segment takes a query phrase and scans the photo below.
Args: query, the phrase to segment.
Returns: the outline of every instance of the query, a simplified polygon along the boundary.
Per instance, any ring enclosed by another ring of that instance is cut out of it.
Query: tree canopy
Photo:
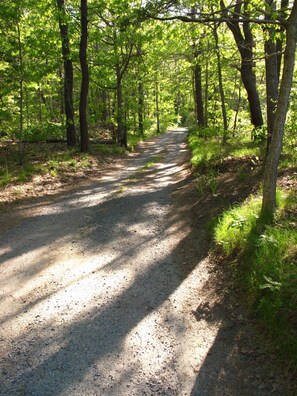
[[[178,0],[118,1],[36,0],[0,2],[0,82],[0,114],[2,135],[19,141],[21,159],[23,141],[36,141],[50,139],[67,139],[68,146],[74,146],[80,141],[81,151],[87,151],[89,137],[94,140],[102,128],[107,128],[114,140],[127,148],[131,137],[141,138],[154,132],[160,133],[170,125],[196,123],[201,128],[214,128],[226,144],[229,135],[250,134],[253,139],[267,139],[267,169],[265,173],[264,190],[269,185],[269,196],[274,198],[264,200],[265,211],[274,211],[277,165],[281,150],[285,121],[295,123],[294,111],[295,101],[288,104],[294,70],[296,3],[285,0],[205,1]]]

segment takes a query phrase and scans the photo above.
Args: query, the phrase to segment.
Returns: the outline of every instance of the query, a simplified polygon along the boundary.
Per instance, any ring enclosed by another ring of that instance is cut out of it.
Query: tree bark
[[[277,71],[278,75],[278,80],[280,80],[281,65],[282,61],[283,40],[281,36],[276,40],[277,64],[278,63]],[[288,6],[289,4],[289,0],[281,0],[281,10],[280,15],[284,18],[286,17],[286,13],[285,10]],[[283,33],[284,32],[284,28],[285,27],[281,26],[279,32],[279,33]]]
[[[209,83],[209,58],[207,55],[206,59],[205,74],[205,80],[204,99],[204,126],[207,127],[208,125],[208,101]],[[207,52],[211,51],[210,50],[210,44],[208,39],[207,46]]]
[[[276,205],[276,190],[278,165],[281,152],[286,118],[289,104],[289,100],[292,83],[294,69],[297,34],[297,0],[294,0],[293,8],[286,24],[286,43],[284,55],[284,66],[279,94],[270,146],[269,147],[265,165],[263,190],[262,215],[272,219]]]
[[[238,118],[241,102],[241,81],[240,79],[238,86],[238,97],[235,110],[235,114],[233,126],[233,138],[235,137],[235,133],[237,126]],[[235,81],[235,85],[234,94],[235,92],[236,87],[236,83]]]
[[[193,69],[194,77],[194,95],[196,114],[196,119],[198,126],[203,127],[205,126],[205,122],[203,104],[202,83],[201,70],[201,66],[198,64],[196,64]]]
[[[155,97],[156,115],[157,133],[158,134],[160,134],[161,130],[160,129],[160,120],[159,103],[159,85],[157,77],[156,76],[155,85]]]
[[[223,84],[222,74],[221,59],[219,47],[219,42],[217,30],[217,26],[215,26],[213,30],[214,37],[215,41],[215,47],[217,59],[217,66],[219,85],[219,89],[221,101],[221,105],[223,121],[223,129],[224,127],[223,138],[222,143],[225,144],[227,143],[227,135],[228,125],[226,107],[225,100],[225,96]]]
[[[119,143],[123,146],[127,148],[127,132],[125,128],[124,129],[123,115],[124,117],[123,110],[123,106],[122,81],[122,77],[121,68],[119,63],[117,63],[116,66],[117,88],[116,90],[117,94],[117,125],[118,129],[117,134]]]
[[[240,71],[243,84],[247,93],[250,111],[251,122],[256,128],[263,126],[263,119],[259,96],[256,85],[256,77],[254,72],[253,49],[253,39],[249,22],[244,22],[241,29],[239,22],[234,21],[234,17],[232,22],[227,22],[227,25],[232,33],[238,48],[241,58],[241,62]],[[241,15],[242,1],[237,0],[235,8],[236,15]],[[222,8],[226,9],[223,1],[221,1]],[[244,5],[248,4],[245,0]],[[247,13],[244,14],[248,17]]]
[[[23,50],[23,46],[21,38],[21,32],[19,23],[17,23],[17,36],[18,42],[19,64],[20,68],[19,85],[19,111],[20,115],[19,120],[19,126],[20,130],[18,147],[19,155],[19,165],[23,165],[24,161],[23,137],[23,127],[24,121],[23,123],[24,115],[23,107],[24,101],[24,73]]]
[[[143,137],[144,135],[144,90],[143,83],[141,80],[138,84],[138,125],[139,135]]]
[[[79,116],[80,114],[80,133],[81,139],[80,146],[81,152],[87,152],[89,143],[88,127],[87,116],[88,92],[89,88],[89,71],[87,59],[87,50],[88,28],[88,9],[87,0],[81,0],[81,30],[80,51],[79,55],[80,59],[82,77],[80,97]]]
[[[275,116],[275,111],[277,103],[278,95],[279,75],[278,58],[276,45],[275,34],[275,27],[271,26],[266,31],[267,37],[264,44],[265,52],[265,59],[266,81],[266,93],[267,115],[267,151],[270,144],[271,140]],[[272,14],[276,9],[276,5],[274,1],[266,0],[266,2],[270,8]]]
[[[66,21],[66,17],[65,6],[64,0],[57,0],[60,33],[62,45],[62,54],[64,70],[64,103],[66,119],[66,126],[67,146],[76,146],[76,135],[74,117],[73,94],[73,66],[70,54],[70,47],[68,30],[68,26]]]

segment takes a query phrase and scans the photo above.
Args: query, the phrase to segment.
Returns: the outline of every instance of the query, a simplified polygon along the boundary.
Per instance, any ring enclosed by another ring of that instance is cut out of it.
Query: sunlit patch
[[[220,324],[219,319],[211,321],[206,317],[199,320],[191,313],[197,309],[199,296],[208,280],[207,262],[194,257],[190,264],[183,262],[181,248],[192,230],[180,216],[169,216],[168,187],[180,181],[178,174],[185,169],[175,163],[176,143],[166,145],[166,154],[173,152],[167,164],[155,163],[154,170],[158,181],[154,184],[149,172],[143,172],[143,180],[128,187],[127,191],[119,197],[114,196],[121,183],[126,183],[130,175],[140,170],[144,163],[122,169],[118,176],[107,175],[92,188],[58,199],[44,215],[50,220],[48,230],[43,225],[42,218],[37,218],[38,235],[31,235],[24,239],[22,249],[12,242],[15,249],[15,258],[8,247],[6,251],[10,258],[5,264],[5,279],[0,280],[4,298],[0,306],[3,320],[0,339],[4,339],[13,358],[8,357],[9,364],[17,363],[15,377],[18,382],[22,373],[30,372],[31,377],[42,384],[51,385],[53,376],[57,375],[64,388],[58,394],[129,394],[130,389],[136,394],[169,394],[183,383],[183,394],[190,394],[195,378],[194,369],[198,371],[215,341]],[[58,228],[59,222],[70,222],[66,230]],[[151,144],[155,154],[164,150],[156,144]],[[122,205],[114,218],[112,212],[118,203]],[[166,378],[172,380],[171,384],[166,384]],[[27,355],[31,360],[28,366]]]

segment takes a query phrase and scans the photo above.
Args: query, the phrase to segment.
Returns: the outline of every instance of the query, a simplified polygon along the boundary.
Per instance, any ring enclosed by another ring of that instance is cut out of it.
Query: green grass
[[[107,155],[123,155],[126,153],[126,149],[116,144],[106,145],[108,144],[95,144],[91,149],[91,153],[92,151],[98,154]]]
[[[26,165],[19,167],[9,170],[8,169],[0,171],[0,186],[3,187],[11,183],[18,184],[26,182],[32,179],[34,175],[42,173],[42,167],[41,167],[37,165]]]
[[[0,186],[5,186],[10,183],[13,179],[13,175],[9,172],[7,168],[5,169],[0,171]]]
[[[214,231],[214,238],[217,244],[220,245],[227,256],[231,255],[235,251],[240,251],[245,247],[249,237],[258,220],[261,207],[261,197],[250,197],[243,204],[225,211],[221,217]]]
[[[162,157],[160,156],[154,156],[156,157],[152,157],[152,159],[145,164],[142,168],[142,172],[143,171],[150,168],[151,167],[158,162],[159,162]]]
[[[261,197],[251,197],[241,204],[224,212],[214,230],[214,237],[217,244],[221,246],[227,256],[233,255],[241,258],[237,262],[237,272],[239,281],[246,292],[247,301],[249,306],[258,316],[275,346],[282,352],[283,356],[297,364],[297,220],[297,198],[292,195],[288,196],[284,193],[279,193],[279,203],[274,224],[264,226],[259,218],[261,206]]]
[[[220,246],[236,276],[236,280],[241,289],[247,305],[257,318],[265,332],[267,341],[276,348],[284,359],[291,364],[297,364],[297,196],[288,190],[278,192],[277,200],[278,205],[274,221],[269,223],[264,219],[260,217],[262,198],[259,194],[252,195],[243,202],[224,211],[220,217],[212,221],[211,225],[216,245]],[[209,131],[205,134],[201,131],[192,131],[189,135],[189,145],[192,151],[192,164],[197,170],[197,189],[210,188],[210,184],[216,182],[216,178],[212,171],[221,168],[216,165],[223,164],[225,160],[244,158],[253,166],[253,160],[257,164],[265,155],[265,143],[255,143],[250,141],[248,137],[240,141],[236,139],[230,139],[226,145],[221,145],[221,137],[215,137],[215,131]],[[283,170],[291,169],[290,174],[296,169],[297,162],[296,131],[285,137],[284,146],[279,168]],[[249,178],[248,168],[238,166],[236,181],[243,183]],[[241,164],[235,160],[234,164]]]
[[[189,134],[189,146],[192,152],[191,162],[194,167],[208,167],[223,160],[223,159],[228,157],[237,158],[253,157],[256,161],[262,156],[263,146],[258,143],[254,143],[247,139],[242,140],[234,139],[229,139],[227,145],[222,145],[221,138],[212,136],[208,138],[200,137],[197,131],[195,131]]]

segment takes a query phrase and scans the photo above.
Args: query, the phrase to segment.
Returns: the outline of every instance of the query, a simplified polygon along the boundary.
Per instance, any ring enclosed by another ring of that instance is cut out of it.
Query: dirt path
[[[1,262],[0,275],[1,348],[0,353],[0,395],[30,395],[34,396],[59,395],[208,395],[290,395],[289,389],[285,389],[280,375],[276,376],[264,370],[265,357],[260,353],[250,337],[249,326],[233,297],[229,294],[219,267],[210,258],[206,222],[222,203],[218,200],[204,203],[197,201],[187,164],[186,131],[181,129],[172,131],[144,144],[141,153],[123,162],[120,168],[89,184],[45,202],[39,201],[21,208],[9,225],[8,214],[3,214],[0,247]]]

